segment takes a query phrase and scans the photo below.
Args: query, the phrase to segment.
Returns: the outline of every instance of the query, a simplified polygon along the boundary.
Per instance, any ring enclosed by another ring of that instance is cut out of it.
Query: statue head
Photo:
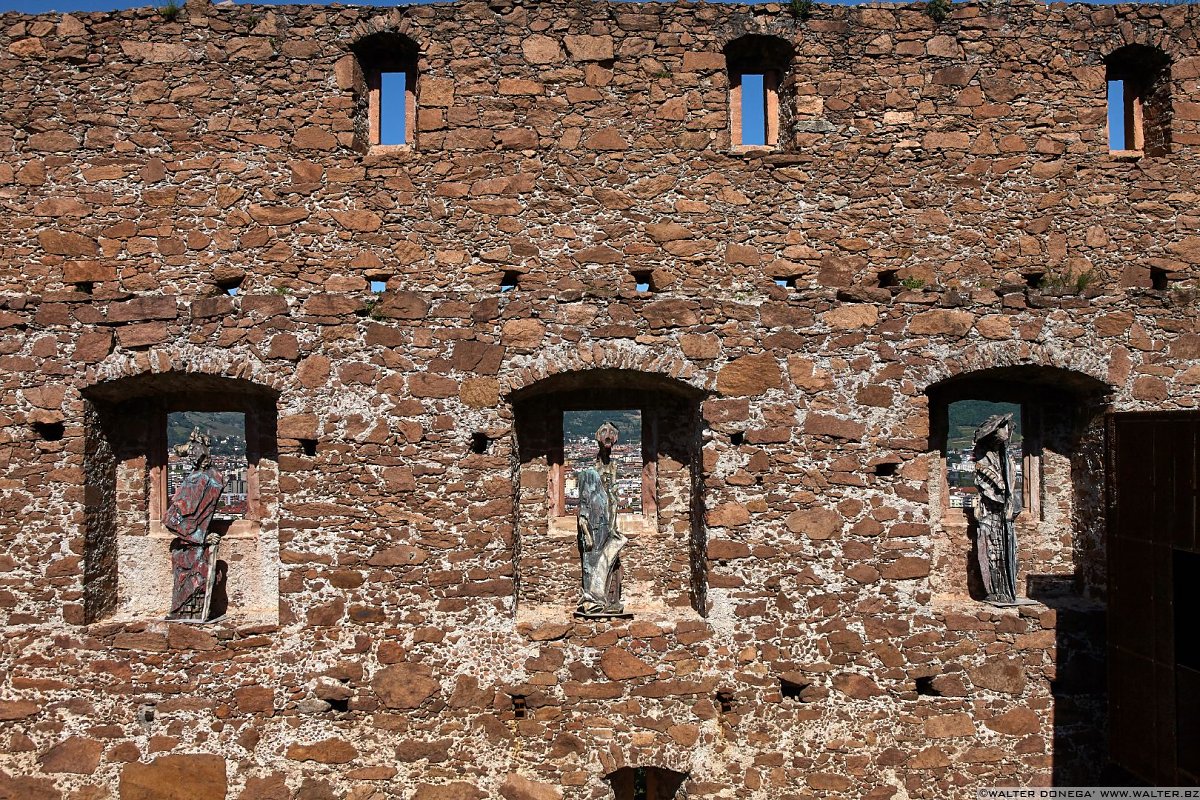
[[[998,441],[1006,443],[1011,438],[1012,428],[1012,419],[1013,415],[1011,413],[990,416],[975,432],[973,441],[978,444],[989,437],[994,436]]]
[[[617,427],[610,421],[605,421],[596,432],[595,439],[602,452],[610,451],[617,441],[619,434]]]
[[[193,429],[186,443],[179,445],[175,448],[176,454],[185,457],[193,470],[200,471],[207,468],[210,458],[210,437],[201,433],[199,427]]]

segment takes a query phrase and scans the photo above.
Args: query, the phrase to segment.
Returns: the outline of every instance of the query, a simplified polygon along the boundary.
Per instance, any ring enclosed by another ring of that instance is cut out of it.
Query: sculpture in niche
[[[579,500],[577,523],[582,572],[582,596],[576,611],[577,616],[589,618],[607,618],[625,615],[621,597],[621,569],[619,553],[628,540],[617,528],[618,498],[616,491],[617,468],[612,459],[612,449],[620,435],[616,426],[606,420],[595,433],[598,451],[594,465],[578,472],[577,477]]]
[[[220,536],[208,530],[225,485],[224,475],[210,464],[210,438],[194,428],[187,443],[176,447],[176,453],[187,458],[190,471],[172,497],[163,519],[164,526],[174,534],[170,549],[173,572],[172,606],[167,620],[201,623],[208,621],[215,577]]]
[[[977,556],[987,602],[997,605],[1017,605],[1028,601],[1017,599],[1017,567],[1015,521],[1022,511],[1021,498],[1015,483],[1016,467],[1009,446],[1012,430],[1012,414],[990,416],[974,433],[974,453],[976,496],[973,513],[977,524]]]

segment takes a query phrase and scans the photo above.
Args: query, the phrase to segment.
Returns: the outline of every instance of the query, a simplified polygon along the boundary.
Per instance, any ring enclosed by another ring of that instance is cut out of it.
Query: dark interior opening
[[[39,437],[46,441],[58,441],[62,439],[65,431],[63,423],[59,422],[46,423],[40,422],[36,422],[31,425]]]
[[[485,433],[479,432],[474,432],[471,437],[471,451],[476,454],[483,454],[487,452],[490,444],[490,439]]]
[[[681,797],[680,789],[688,775],[667,768],[638,766],[621,768],[608,775],[607,779],[613,789],[615,800],[675,800]]]
[[[915,679],[916,688],[918,695],[925,696],[942,696],[940,692],[934,686],[934,676],[920,676]]]
[[[805,702],[803,695],[804,691],[809,688],[811,684],[795,682],[781,677],[780,682],[780,687],[782,698],[786,700],[793,700],[797,702]]]

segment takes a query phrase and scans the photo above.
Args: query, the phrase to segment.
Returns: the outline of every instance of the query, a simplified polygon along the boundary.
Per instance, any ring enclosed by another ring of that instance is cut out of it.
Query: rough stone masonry
[[[967,798],[981,785],[1098,783],[1107,763],[1105,422],[1108,412],[1193,410],[1198,398],[1200,73],[1195,6],[962,3],[937,22],[920,6],[817,6],[806,17],[782,5],[474,0],[401,8],[211,5],[194,0],[177,13],[143,9],[101,14],[0,15],[0,470],[0,667],[0,797],[28,800],[430,800],[634,798],[631,781],[679,779],[686,798]],[[251,513],[227,536],[228,614],[210,626],[165,623],[170,555],[161,529],[164,414],[181,409],[246,413]],[[562,502],[562,413],[584,407],[642,410],[644,512],[628,520],[624,596],[633,620],[575,621],[579,559]],[[981,602],[972,581],[970,516],[946,503],[946,407],[962,397],[1020,403],[1032,504],[1018,521],[1020,592],[1037,603],[1005,610]],[[1131,45],[1166,54],[1166,153],[1109,152],[1105,59]],[[779,146],[731,147],[728,47],[753,34],[792,54],[779,87]],[[409,147],[371,146],[371,41],[412,43],[416,110]]]

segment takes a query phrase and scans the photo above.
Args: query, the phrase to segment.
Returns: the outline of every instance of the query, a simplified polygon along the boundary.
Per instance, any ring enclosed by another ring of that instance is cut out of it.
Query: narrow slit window
[[[379,77],[379,145],[402,145],[407,143],[406,119],[408,100],[407,77],[405,72],[382,72]]]
[[[781,130],[785,118],[790,118],[790,112],[780,100],[784,85],[791,86],[789,75],[794,52],[790,43],[776,37],[757,35],[746,35],[728,44],[725,49],[729,90],[730,144],[734,147],[778,147],[781,141]]]
[[[517,288],[519,281],[519,274],[515,271],[505,271],[502,276],[500,284],[500,289],[501,293],[511,292]]]
[[[766,94],[764,74],[743,74],[741,78],[741,96],[742,116],[741,137],[743,145],[767,145],[765,124],[766,104]]]
[[[416,142],[416,118],[419,49],[413,41],[402,35],[393,33],[380,33],[362,39],[353,45],[366,89],[365,103],[360,99],[360,115],[356,121],[359,134],[367,136],[367,144],[374,146],[414,146]]]
[[[382,293],[386,290],[387,285],[385,280],[370,280],[370,291],[377,294]]]
[[[1107,84],[1108,88],[1108,108],[1109,150],[1120,151],[1128,149],[1136,149],[1137,132],[1132,123],[1135,116],[1140,118],[1140,104],[1134,96],[1127,95],[1124,80],[1109,80]],[[1132,139],[1132,147],[1127,145]]]
[[[1105,59],[1106,74],[1108,146],[1111,152],[1134,153],[1155,156],[1170,153],[1172,116],[1170,61],[1166,54],[1157,48],[1140,45],[1130,45],[1119,49]]]
[[[649,271],[638,271],[633,273],[632,272],[635,283],[635,288],[638,293],[648,293],[656,291],[656,287],[654,285],[652,273]]]

